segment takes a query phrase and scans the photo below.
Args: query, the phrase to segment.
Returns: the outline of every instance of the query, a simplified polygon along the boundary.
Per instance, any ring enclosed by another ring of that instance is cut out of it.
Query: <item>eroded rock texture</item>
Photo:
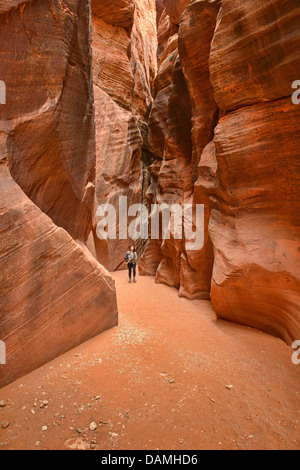
[[[219,111],[215,101],[209,75],[209,65],[210,49],[216,24],[217,17],[221,3],[220,1],[196,1],[191,3],[182,15],[179,32],[179,51],[185,78],[189,92],[191,107],[191,122],[192,156],[191,162],[193,183],[197,182],[193,188],[193,205],[201,204],[205,205],[204,214],[204,244],[201,250],[187,251],[182,256],[180,294],[189,298],[203,298],[208,299],[210,295],[211,276],[214,260],[212,243],[209,236],[208,229],[211,205],[210,198],[212,180],[216,170],[216,163],[210,143],[213,138],[214,128],[218,119]]]
[[[6,340],[9,367],[0,371],[0,386],[41,365],[79,343],[117,323],[117,309],[114,287],[108,273],[90,254],[111,270],[123,267],[123,256],[131,240],[118,240],[119,225],[116,221],[116,241],[100,241],[96,233],[98,204],[110,203],[118,209],[119,196],[126,196],[128,205],[142,202],[184,206],[204,204],[204,246],[200,249],[187,249],[186,240],[176,239],[173,225],[169,240],[152,240],[147,244],[140,266],[140,274],[156,275],[156,281],[178,288],[180,295],[192,299],[211,299],[218,317],[255,327],[279,336],[289,343],[300,336],[299,301],[299,107],[291,103],[292,82],[299,79],[299,2],[295,0],[155,0],[92,0],[92,12],[89,0],[13,0],[0,3],[1,56],[0,77],[7,87],[7,105],[0,105],[0,243],[1,253],[0,340]],[[145,248],[141,240],[137,248]]]
[[[271,102],[267,105],[259,104],[236,111],[221,119],[216,131],[215,141],[218,164],[217,180],[218,188],[218,204],[212,213],[210,229],[215,248],[216,258],[214,268],[212,288],[212,300],[216,312],[220,317],[253,326],[278,335],[289,341],[300,336],[299,321],[300,284],[299,273],[299,213],[297,209],[299,202],[299,126],[300,108],[292,104],[291,98]]]
[[[95,187],[95,144],[90,17],[89,0],[47,1],[0,2],[1,53],[0,78],[5,82],[7,94],[6,105],[0,105],[0,256],[1,260],[0,339],[6,342],[8,364],[0,368],[0,387],[25,374],[117,323],[117,309],[114,285],[107,271],[93,258],[84,245],[92,228]]]
[[[258,0],[223,0],[222,9],[212,45],[210,66],[211,80],[214,90],[216,102],[222,110],[231,110],[252,104],[283,98],[291,95],[291,85],[299,73],[299,24],[300,6],[298,0],[266,0],[262,2]]]
[[[164,4],[165,2],[166,11],[168,15],[173,23],[179,25],[180,23],[181,16],[189,4],[191,0],[179,0],[175,1],[171,0],[165,0]]]
[[[161,159],[161,164],[155,192],[156,202],[172,204],[205,204],[205,241],[203,249],[194,251],[186,250],[186,242],[173,239],[162,242],[158,256],[155,244],[149,243],[141,267],[141,272],[150,274],[153,270],[154,262],[150,262],[151,257],[157,261],[161,258],[155,280],[179,288],[180,295],[190,298],[209,298],[213,263],[213,248],[208,233],[208,225],[210,212],[205,188],[195,190],[194,185],[198,178],[198,166],[203,150],[211,142],[218,115],[218,108],[214,100],[212,87],[209,78],[209,63],[210,47],[215,28],[220,2],[197,1],[191,3],[188,8],[180,13],[181,18],[180,27],[165,43],[165,49],[160,53],[159,69],[154,88],[156,97],[149,120],[149,133],[148,142],[151,152]],[[158,31],[167,26],[162,12],[158,27]],[[146,263],[151,267],[147,272]],[[204,172],[199,169],[199,175]]]
[[[94,197],[94,183],[95,153],[90,37],[89,19],[90,13],[88,0],[70,0],[66,2],[64,8],[58,0],[47,2],[29,1],[21,2],[11,2],[0,15],[1,43],[1,78],[7,85],[7,105],[0,108],[1,130],[7,133],[7,153],[10,170],[13,177],[30,199],[58,225],[64,228],[75,238],[85,241],[92,227],[92,213]]]
[[[218,166],[217,176],[218,198],[211,220],[211,233],[215,248],[216,257],[212,285],[212,301],[218,316],[256,327],[280,336],[288,341],[298,338],[300,333],[299,310],[299,164],[299,107],[291,104],[291,86],[300,67],[299,46],[299,4],[295,1],[280,2],[276,0],[262,2],[223,0],[223,9],[214,38],[210,62],[212,82],[217,103],[224,111],[238,109],[222,118],[216,130],[215,141]]]
[[[58,227],[30,201],[11,177],[6,164],[2,161],[0,165],[0,185],[1,197],[0,201],[1,227],[0,237],[1,271],[0,324],[1,340],[5,342],[7,353],[7,365],[0,367],[0,387],[26,374],[92,337],[117,324],[117,307],[114,284],[108,272],[89,254],[88,250],[81,247],[63,229]]]
[[[119,196],[127,197],[128,205],[139,204],[144,197],[143,190],[148,183],[144,180],[145,174],[143,170],[142,151],[147,133],[147,120],[152,104],[151,90],[156,73],[156,57],[157,45],[155,0],[137,0],[134,7],[129,9],[131,1],[111,2],[96,0],[92,3],[93,9],[92,25],[93,29],[93,56],[95,107],[97,172],[96,173],[96,206],[109,203],[116,207],[118,218]],[[124,254],[132,240],[119,240],[119,226],[117,222],[117,240],[99,240],[96,231],[97,218],[95,218],[93,245],[98,259],[110,270],[115,270],[124,266]],[[121,21],[126,11],[127,23]],[[108,13],[108,5],[113,11],[112,17]],[[142,242],[138,241],[138,248],[142,248]],[[129,7],[124,9],[125,4]]]
[[[93,11],[98,17],[103,19],[106,23],[127,29],[131,29],[133,24],[134,9],[135,5],[134,0],[92,0],[92,7]]]
[[[295,0],[241,1],[237,0],[176,2],[158,1],[158,50],[159,68],[154,88],[154,103],[149,119],[148,147],[158,160],[152,168],[152,183],[148,191],[148,199],[155,202],[205,204],[205,239],[203,250],[187,251],[184,243],[174,239],[149,242],[141,266],[141,274],[156,272],[156,280],[179,288],[180,294],[190,298],[209,298],[210,294],[216,312],[219,317],[256,327],[279,336],[288,342],[299,337],[299,168],[299,107],[291,102],[292,86],[300,69],[299,3]]]

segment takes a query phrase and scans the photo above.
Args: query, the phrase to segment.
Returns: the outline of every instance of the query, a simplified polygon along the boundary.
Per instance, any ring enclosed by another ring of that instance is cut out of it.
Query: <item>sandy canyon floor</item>
[[[300,419],[300,366],[293,365],[291,358],[293,351],[282,341],[252,329],[217,320],[209,302],[180,299],[175,289],[155,284],[153,278],[140,277],[137,284],[128,285],[125,271],[113,274],[116,281],[120,314],[120,325],[70,352],[0,391],[0,399],[7,403],[0,410],[0,449],[143,449],[147,450],[242,449],[298,449],[300,445],[299,423]]]

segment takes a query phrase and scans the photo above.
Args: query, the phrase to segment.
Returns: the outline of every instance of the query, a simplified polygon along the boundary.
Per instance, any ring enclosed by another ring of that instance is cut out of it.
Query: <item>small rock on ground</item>
[[[96,422],[94,421],[90,423],[89,428],[91,431],[95,431],[98,427]]]
[[[1,428],[4,429],[8,428],[10,426],[10,422],[9,421],[5,421],[1,423]]]

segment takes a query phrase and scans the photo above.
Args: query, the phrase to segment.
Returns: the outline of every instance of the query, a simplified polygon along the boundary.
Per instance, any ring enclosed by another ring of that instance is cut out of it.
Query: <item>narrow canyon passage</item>
[[[300,0],[0,0],[1,59],[0,64],[0,449],[164,450],[237,449],[298,449],[300,444],[299,420],[300,320]],[[138,284],[129,284],[127,269],[135,268],[138,263]]]
[[[291,362],[291,350],[283,341],[256,330],[217,320],[209,301],[179,299],[177,290],[154,282],[152,277],[139,277],[137,285],[128,285],[125,271],[112,274],[116,282],[120,315],[120,326],[102,334],[1,390],[0,399],[6,401],[6,406],[0,409],[0,422],[10,423],[6,429],[0,429],[0,449],[164,449],[294,449],[299,448],[300,438],[297,432],[300,417],[298,368]],[[98,428],[93,431],[88,428],[94,421]]]

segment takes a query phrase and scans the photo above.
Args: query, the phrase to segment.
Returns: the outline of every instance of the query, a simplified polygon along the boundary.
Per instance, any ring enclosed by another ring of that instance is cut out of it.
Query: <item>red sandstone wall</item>
[[[299,266],[299,167],[300,107],[291,103],[292,86],[300,67],[299,2],[291,0],[284,2],[269,0],[264,2],[254,1],[223,0],[223,8],[213,40],[210,61],[211,80],[216,101],[223,114],[215,133],[216,158],[218,163],[217,178],[217,201],[211,216],[210,231],[215,249],[215,260],[212,284],[212,302],[219,317],[256,327],[279,336],[289,342],[300,337],[299,310],[300,275]]]
[[[1,262],[0,305],[0,340],[5,341],[7,350],[7,366],[0,366],[0,387],[18,378],[99,333],[117,324],[117,307],[114,283],[104,268],[93,259],[83,244],[91,231],[94,208],[95,178],[95,145],[90,18],[91,14],[88,0],[45,1],[0,2],[1,59],[0,68],[0,79],[6,83],[7,93],[6,105],[0,105],[0,258]]]
[[[0,339],[7,343],[8,367],[0,372],[1,386],[117,323],[117,310],[114,286],[108,273],[91,256],[83,244],[88,239],[101,263],[111,270],[120,268],[128,241],[101,243],[95,235],[97,205],[107,201],[116,204],[120,195],[127,195],[129,204],[147,199],[148,203],[205,204],[205,242],[202,250],[186,251],[184,240],[149,241],[140,266],[140,273],[155,275],[156,280],[178,288],[179,294],[188,298],[211,298],[218,317],[259,328],[291,342],[300,336],[299,311],[299,107],[291,103],[292,81],[299,79],[299,24],[300,8],[296,0],[222,0],[135,0],[92,0],[92,12],[88,0],[65,0],[64,6],[57,0],[45,2],[12,0],[0,3],[1,52],[0,77],[7,85],[7,105],[0,105],[0,241],[1,253]],[[145,195],[147,167],[151,163],[151,183]]]
[[[147,118],[152,105],[151,90],[156,73],[157,64],[156,57],[157,45],[155,0],[137,0],[132,8],[133,1],[106,2],[101,0],[96,0],[92,2],[93,12],[92,22],[93,32],[93,62],[95,105],[96,143],[96,206],[108,202],[118,208],[119,196],[128,197],[128,206],[140,203],[143,197],[142,188],[148,182],[143,180],[143,173],[142,151],[147,133]],[[90,241],[94,244],[97,258],[111,271],[124,267],[124,254],[132,240],[99,240],[96,234],[97,217],[94,224],[94,239]],[[143,243],[137,241],[137,248],[142,249]]]
[[[149,201],[205,204],[205,243],[202,250],[187,252],[183,243],[173,239],[162,242],[149,242],[140,267],[141,274],[156,274],[156,280],[178,288],[180,294],[190,298],[211,298],[217,315],[222,318],[256,327],[279,336],[289,342],[300,336],[299,311],[299,135],[299,107],[291,103],[292,84],[297,78],[300,63],[299,6],[295,0],[241,1],[237,0],[176,2],[158,1],[159,68],[154,89],[154,103],[149,120],[149,150],[158,157],[152,168],[152,184],[148,192]]]

